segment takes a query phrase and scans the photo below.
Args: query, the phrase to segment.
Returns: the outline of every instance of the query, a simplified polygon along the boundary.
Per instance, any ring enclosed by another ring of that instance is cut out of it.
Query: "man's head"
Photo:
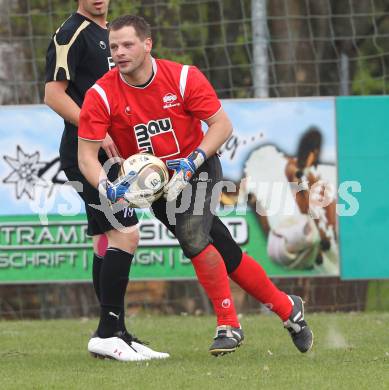
[[[112,58],[121,73],[125,75],[131,75],[143,68],[145,62],[151,51],[152,47],[151,30],[149,25],[142,17],[130,15],[125,15],[116,19],[109,24],[109,41]]]
[[[110,0],[77,0],[78,2],[78,10],[81,14],[92,17],[105,16],[107,13]]]

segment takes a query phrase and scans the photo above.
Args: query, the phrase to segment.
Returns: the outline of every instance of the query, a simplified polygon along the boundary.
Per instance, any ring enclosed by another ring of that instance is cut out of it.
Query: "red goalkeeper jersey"
[[[116,68],[109,72],[96,82],[94,86],[88,90],[82,107],[78,131],[79,138],[90,140],[103,140],[108,132],[117,146],[122,157],[126,158],[136,153],[143,152],[151,153],[163,160],[174,158],[186,157],[201,143],[203,136],[200,121],[208,119],[217,113],[221,106],[214,90],[204,75],[195,66],[189,66],[165,60],[157,60],[152,57],[154,76],[146,85],[140,87],[129,85],[124,79]]]

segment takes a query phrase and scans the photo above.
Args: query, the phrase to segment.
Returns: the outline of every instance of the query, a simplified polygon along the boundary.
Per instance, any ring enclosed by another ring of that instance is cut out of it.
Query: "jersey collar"
[[[107,31],[108,25],[109,25],[108,21],[105,21],[105,28],[91,19],[84,15],[79,13],[80,12],[75,12],[75,15],[77,15],[85,20],[86,20],[92,23],[98,27],[99,28],[103,30]]]
[[[141,87],[132,85],[128,83],[120,72],[119,73],[121,80],[127,85],[133,88],[138,89],[144,89],[146,88],[152,83],[156,76],[157,72],[157,65],[156,60],[152,57],[151,57],[153,72],[154,73],[153,76],[148,83],[142,86]]]

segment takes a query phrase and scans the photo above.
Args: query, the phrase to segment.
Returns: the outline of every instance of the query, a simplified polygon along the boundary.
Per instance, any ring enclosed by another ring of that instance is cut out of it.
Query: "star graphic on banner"
[[[4,159],[13,170],[2,182],[6,184],[15,184],[16,196],[19,200],[25,193],[30,199],[34,199],[36,186],[46,187],[50,186],[43,178],[39,176],[39,170],[44,167],[46,163],[39,161],[40,157],[40,153],[37,151],[30,155],[24,152],[18,144],[16,152],[16,158],[8,156],[4,156]]]

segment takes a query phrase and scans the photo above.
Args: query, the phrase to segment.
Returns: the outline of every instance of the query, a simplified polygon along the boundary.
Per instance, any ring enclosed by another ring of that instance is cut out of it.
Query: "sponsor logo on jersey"
[[[141,123],[134,126],[134,131],[139,151],[153,154],[158,157],[163,158],[171,157],[180,153],[178,142],[170,118],[166,118],[150,121],[146,124]]]
[[[176,95],[172,93],[167,93],[163,98],[163,104],[164,102],[163,108],[165,109],[177,106],[180,106],[180,103],[176,102],[177,98],[177,96]]]
[[[106,43],[104,41],[100,41],[99,44],[101,49],[105,50],[106,48]]]
[[[176,99],[177,101],[177,97],[176,95],[172,93],[170,93],[166,94],[163,98],[163,102],[166,103],[171,103],[175,101]]]

